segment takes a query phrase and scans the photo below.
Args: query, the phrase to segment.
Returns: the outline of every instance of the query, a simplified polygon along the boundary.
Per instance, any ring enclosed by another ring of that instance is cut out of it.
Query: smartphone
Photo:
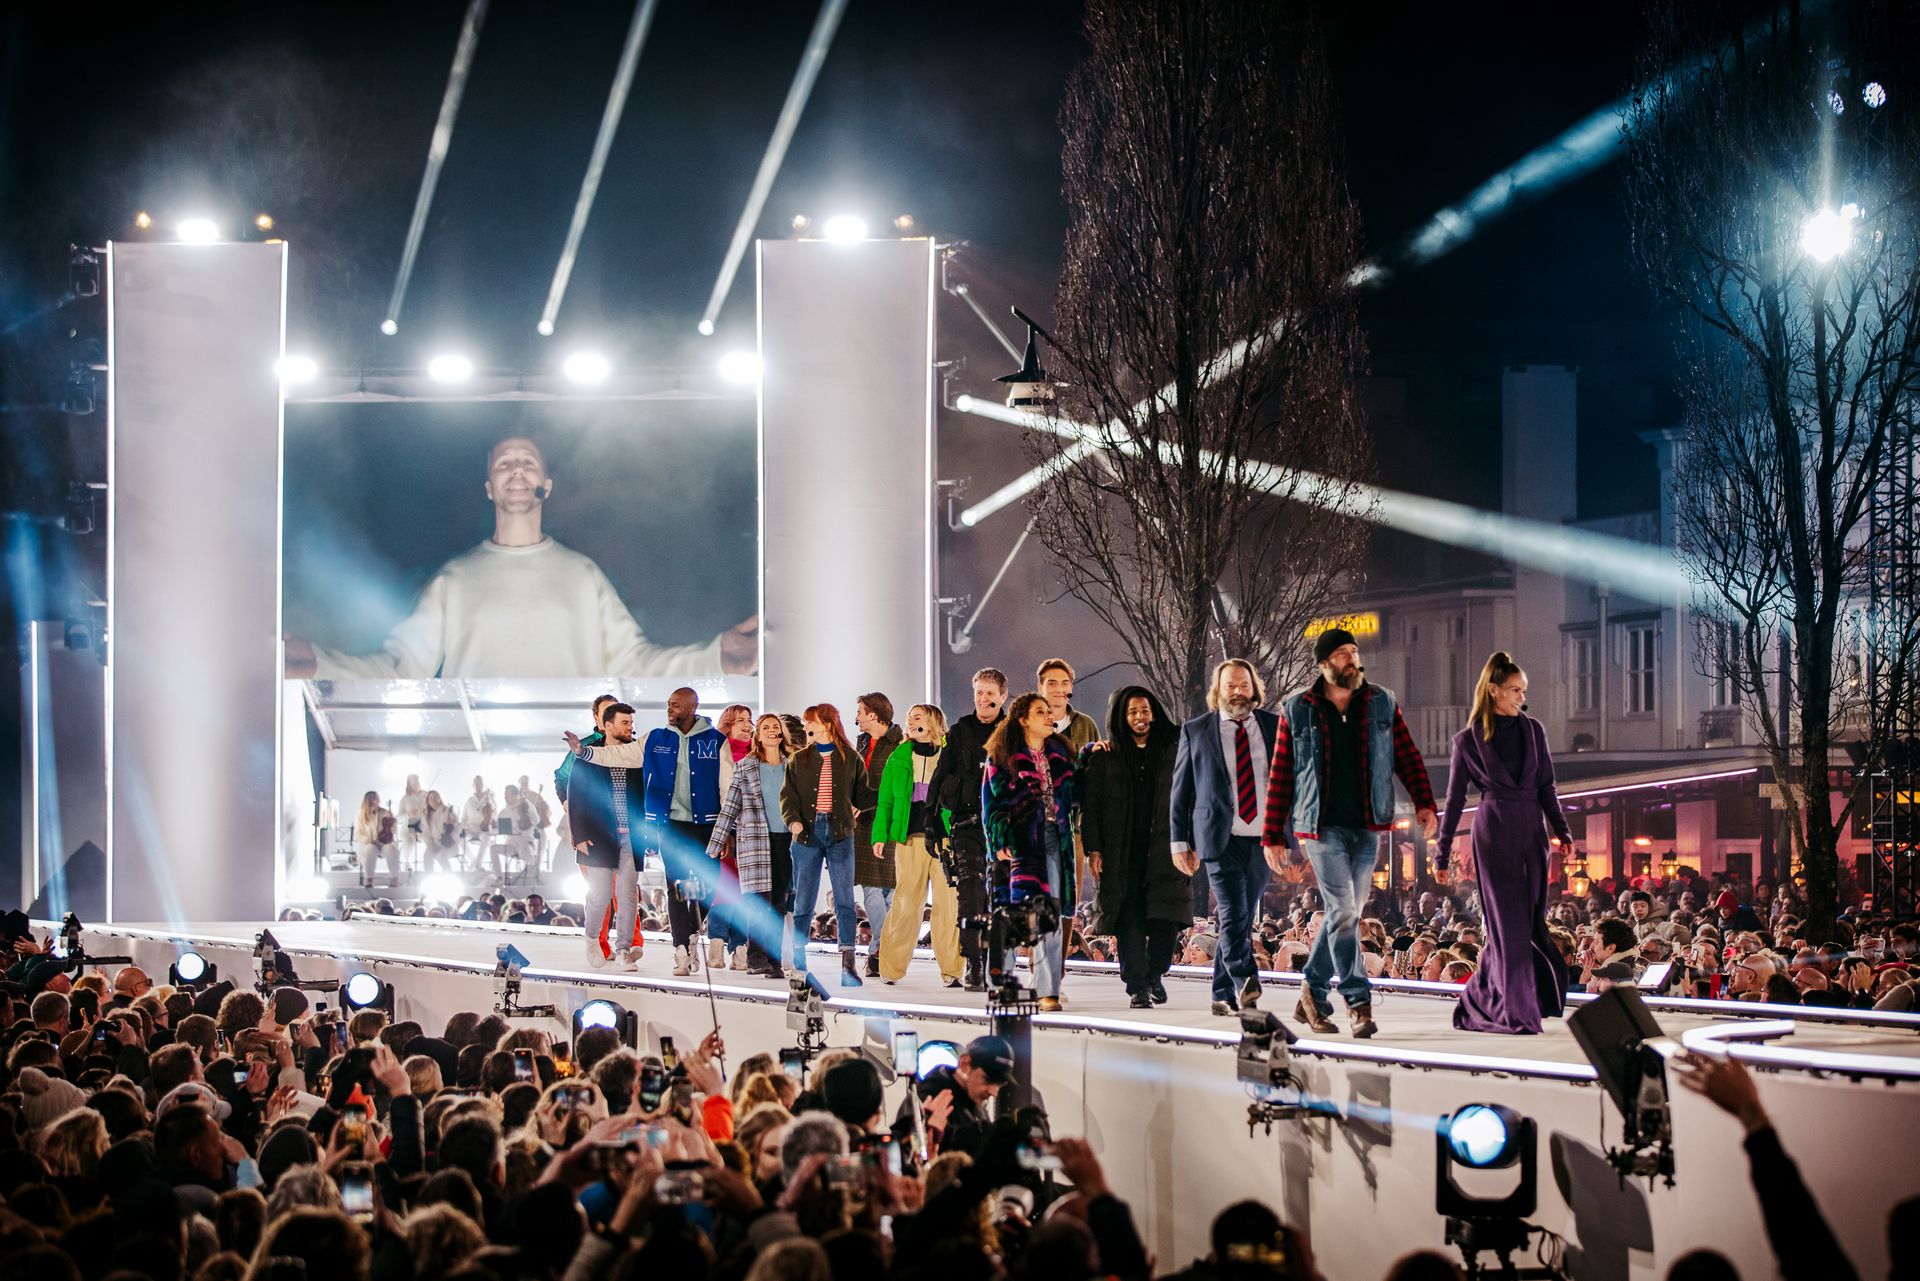
[[[1022,1169],[1035,1172],[1057,1172],[1064,1168],[1058,1156],[1033,1143],[1021,1143],[1016,1150],[1016,1160]]]
[[[650,1122],[627,1127],[621,1133],[619,1142],[622,1147],[635,1148],[643,1146],[657,1150],[664,1148],[670,1136],[664,1124],[657,1122]]]
[[[804,1080],[806,1065],[806,1058],[803,1051],[794,1047],[780,1049],[779,1055],[782,1068],[789,1079],[799,1086],[804,1087]]]
[[[919,1040],[916,1029],[895,1030],[892,1035],[893,1057],[893,1069],[897,1076],[917,1077]]]
[[[93,1037],[94,1044],[104,1044],[109,1040],[110,1025],[104,1020],[100,1020],[95,1026]]]
[[[342,1064],[342,1074],[356,1080],[365,1079],[370,1075],[373,1051],[366,1047],[356,1047],[345,1051]]]
[[[658,1177],[655,1186],[656,1201],[664,1205],[685,1205],[700,1200],[704,1193],[703,1162],[669,1162],[665,1173]]]
[[[314,1011],[314,1016],[316,1021],[324,1019],[328,1009],[328,1003],[323,1000],[316,1000],[313,1005]]]
[[[666,1036],[659,1037],[660,1057],[668,1073],[678,1069],[680,1061],[672,1037]]]
[[[863,1157],[857,1154],[831,1157],[825,1169],[825,1180],[829,1186],[850,1187],[858,1183],[861,1176]]]
[[[371,1119],[368,1109],[363,1105],[352,1105],[342,1109],[339,1123],[343,1128],[343,1135],[350,1142],[357,1144],[365,1144],[369,1138]]]
[[[535,1077],[535,1067],[532,1049],[518,1048],[513,1051],[514,1073],[516,1081],[532,1081]]]
[[[234,1086],[244,1088],[247,1083],[249,1075],[249,1070],[244,1067],[234,1069],[233,1074]]]
[[[364,1221],[372,1218],[374,1213],[374,1193],[371,1166],[365,1163],[355,1162],[343,1166],[341,1177],[341,1206],[346,1214],[358,1221]]]
[[[1641,990],[1657,993],[1662,990],[1673,967],[1672,961],[1649,964],[1636,985]]]
[[[693,1090],[690,1082],[683,1078],[674,1079],[669,1087],[670,1113],[679,1121],[690,1128],[694,1127]]]
[[[902,1174],[902,1160],[899,1142],[890,1134],[878,1134],[865,1137],[860,1144],[860,1150],[863,1161],[871,1168],[883,1170],[888,1174],[897,1177]]]
[[[659,1109],[667,1088],[667,1073],[663,1066],[655,1064],[643,1064],[640,1070],[637,1093],[640,1108],[646,1112],[653,1112]]]

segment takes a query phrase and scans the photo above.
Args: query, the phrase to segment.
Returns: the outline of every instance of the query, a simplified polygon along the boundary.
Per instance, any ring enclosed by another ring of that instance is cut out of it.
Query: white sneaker
[[[614,968],[624,971],[632,972],[637,970],[637,962],[630,950],[624,949],[617,952],[613,962]]]
[[[672,973],[676,977],[688,977],[694,973],[695,963],[694,955],[690,946],[679,946],[674,949],[674,961]]]
[[[747,946],[743,944],[733,950],[730,968],[735,971],[744,971],[748,969]]]
[[[587,937],[586,942],[587,963],[593,968],[597,969],[604,968],[607,963],[607,958],[597,937]]]
[[[721,940],[716,938],[709,938],[708,943],[708,968],[713,969],[726,969],[727,962],[725,946]]]

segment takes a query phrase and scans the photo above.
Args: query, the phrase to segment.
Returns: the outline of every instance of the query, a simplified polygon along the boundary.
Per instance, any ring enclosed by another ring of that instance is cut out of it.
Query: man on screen
[[[508,437],[491,449],[485,491],[495,508],[495,531],[489,540],[447,562],[427,584],[412,614],[393,629],[378,654],[350,655],[322,648],[294,635],[286,636],[286,673],[291,677],[388,679],[475,676],[557,677],[614,676],[632,677],[752,674],[758,665],[758,618],[750,618],[703,645],[664,646],[648,641],[607,576],[592,559],[555,541],[542,531],[542,509],[554,489],[539,445],[526,437]]]

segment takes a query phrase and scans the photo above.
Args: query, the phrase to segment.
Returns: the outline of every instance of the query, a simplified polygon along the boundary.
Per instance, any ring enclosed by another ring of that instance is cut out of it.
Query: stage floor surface
[[[665,935],[649,935],[635,973],[588,966],[582,935],[572,929],[357,916],[346,921],[207,924],[180,929],[159,924],[99,926],[89,933],[155,936],[208,945],[252,947],[261,928],[269,929],[299,967],[301,955],[420,965],[492,977],[497,945],[510,942],[528,959],[524,981],[606,989],[592,994],[618,998],[624,988],[636,1005],[646,991],[705,992],[708,976],[671,977],[672,945]],[[1433,1064],[1435,1059],[1485,1056],[1512,1070],[1590,1077],[1591,1070],[1563,1019],[1549,1019],[1543,1034],[1531,1036],[1477,1034],[1454,1029],[1452,985],[1389,983],[1375,985],[1374,1012],[1380,1031],[1369,1041],[1352,1038],[1343,1004],[1334,997],[1336,1036],[1303,1035],[1296,1051]],[[1738,1038],[1759,1019],[1794,1018],[1790,1036],[1775,1042],[1799,1052],[1831,1052],[1909,1060],[1920,1075],[1920,1017],[1729,1003],[1649,1000],[1664,1032],[1676,1038],[1700,1029],[1725,1028]],[[1238,1040],[1237,1022],[1212,1015],[1206,970],[1177,965],[1166,981],[1171,1000],[1152,1010],[1131,1009],[1114,967],[1071,962],[1063,988],[1064,1012],[1035,1016],[1035,1026],[1217,1042]],[[944,987],[929,953],[920,952],[904,977],[892,986],[872,977],[856,990],[838,987],[839,956],[824,945],[815,945],[811,962],[833,997],[829,1007],[868,1014],[936,1015],[957,1020],[986,1018],[984,996]],[[717,1000],[784,1001],[786,983],[717,968],[710,977]],[[1298,974],[1267,974],[1265,1004],[1304,1034],[1291,1015],[1300,991]]]

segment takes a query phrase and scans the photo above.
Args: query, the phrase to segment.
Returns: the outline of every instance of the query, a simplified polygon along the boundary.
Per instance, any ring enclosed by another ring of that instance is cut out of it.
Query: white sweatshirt
[[[377,655],[349,655],[315,646],[318,678],[371,679],[453,677],[674,677],[721,674],[719,638],[703,645],[661,646],[648,641],[604,573],[593,560],[548,538],[530,547],[505,547],[487,541],[447,562],[426,586],[412,615],[395,626]]]

